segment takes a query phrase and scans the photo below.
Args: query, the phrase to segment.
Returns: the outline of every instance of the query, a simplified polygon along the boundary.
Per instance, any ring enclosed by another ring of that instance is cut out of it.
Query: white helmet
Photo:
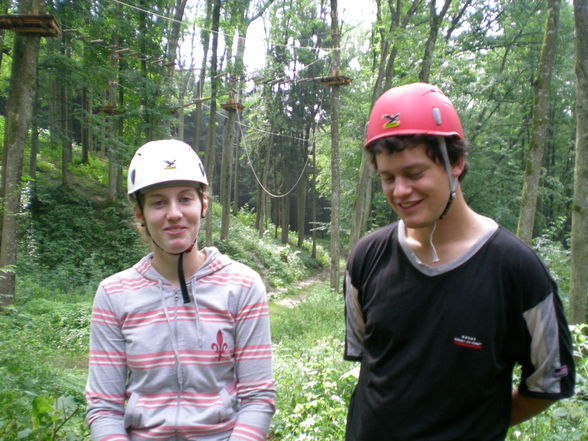
[[[195,183],[208,185],[208,183],[202,163],[196,152],[187,144],[178,140],[169,139],[148,142],[137,150],[129,166],[127,181],[127,190],[129,195],[158,184],[176,182],[190,185]]]

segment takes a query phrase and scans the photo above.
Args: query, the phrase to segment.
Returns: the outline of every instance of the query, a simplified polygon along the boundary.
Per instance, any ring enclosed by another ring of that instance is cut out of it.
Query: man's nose
[[[399,177],[394,181],[393,196],[396,198],[401,198],[407,195],[411,192],[411,188],[409,184],[406,179]]]

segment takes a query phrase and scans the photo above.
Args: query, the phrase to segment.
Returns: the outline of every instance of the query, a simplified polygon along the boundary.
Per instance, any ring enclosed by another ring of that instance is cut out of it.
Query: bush
[[[22,233],[21,247],[23,251],[19,255],[18,280],[25,283],[24,291],[32,291],[40,287],[56,292],[76,294],[93,294],[99,281],[108,275],[128,267],[135,263],[145,254],[145,249],[132,226],[132,210],[124,203],[107,204],[73,189],[43,186],[38,188],[30,200],[28,215]]]
[[[318,441],[343,439],[348,401],[355,383],[355,377],[348,372],[356,365],[342,360],[344,331],[342,319],[343,303],[341,296],[332,292],[324,282],[309,293],[307,298],[295,309],[273,305],[271,313],[272,327],[272,337],[274,341],[274,370],[277,388],[277,410],[272,423],[271,434],[276,440],[314,440]]]

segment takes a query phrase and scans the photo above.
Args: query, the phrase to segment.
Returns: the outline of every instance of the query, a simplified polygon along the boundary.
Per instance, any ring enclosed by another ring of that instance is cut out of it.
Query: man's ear
[[[458,178],[463,172],[466,164],[465,157],[462,156],[456,163],[452,165],[451,169],[452,173],[451,173],[454,178]]]

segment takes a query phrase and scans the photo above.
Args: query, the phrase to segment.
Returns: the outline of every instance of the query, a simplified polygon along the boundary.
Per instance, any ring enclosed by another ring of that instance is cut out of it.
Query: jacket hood
[[[234,262],[227,256],[223,254],[215,247],[206,247],[200,250],[206,255],[205,260],[197,272],[192,275],[186,280],[187,282],[192,280],[207,276],[219,271]],[[145,256],[136,264],[133,267],[137,272],[147,279],[165,283],[170,283],[152,266],[153,253],[150,253]]]

